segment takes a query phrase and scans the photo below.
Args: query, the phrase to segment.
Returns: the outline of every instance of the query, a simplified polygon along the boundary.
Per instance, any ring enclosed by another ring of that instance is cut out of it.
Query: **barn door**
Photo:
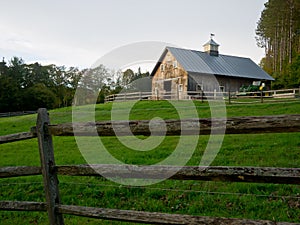
[[[164,88],[165,92],[164,99],[171,99],[172,82],[171,80],[167,81],[164,81]]]
[[[173,81],[169,80],[171,81],[164,81],[164,90],[167,92],[171,92],[171,82]]]

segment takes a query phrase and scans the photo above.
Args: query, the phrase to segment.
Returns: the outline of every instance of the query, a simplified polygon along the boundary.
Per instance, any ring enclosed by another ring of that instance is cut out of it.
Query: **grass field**
[[[149,186],[142,187],[124,186],[96,177],[75,177],[59,176],[60,182],[59,186],[63,204],[73,204],[85,206],[140,210],[158,212],[179,213],[195,215],[238,218],[261,219],[292,222],[300,222],[300,185],[286,185],[210,182],[192,181],[173,181],[169,180]],[[279,167],[300,167],[300,133],[283,133],[281,134],[232,135],[226,135],[219,153],[211,165],[217,166],[256,166]],[[112,155],[125,163],[138,164],[152,164],[160,161],[171,154],[178,142],[179,137],[166,137],[159,147],[149,152],[136,152],[127,148],[114,137],[101,137],[102,142]],[[31,177],[0,179],[0,200],[37,201],[45,201],[43,191],[42,180],[40,176]],[[0,145],[0,166],[40,165],[36,139]],[[238,116],[300,114],[300,102],[274,103],[239,105],[226,105],[227,117]],[[130,119],[151,119],[155,117],[166,119],[179,118],[178,113],[171,104],[165,101],[146,102],[142,101],[135,104],[130,113]],[[61,165],[86,163],[77,146],[74,137],[53,137],[56,160],[56,164]],[[48,224],[46,213],[5,212],[0,211],[0,224]],[[0,135],[26,131],[35,125],[36,115],[29,115],[20,117],[0,118]],[[71,122],[72,117],[71,107],[49,111],[52,124]],[[65,224],[125,224],[127,223],[105,221],[69,216],[65,215]],[[209,138],[208,136],[200,136],[196,150],[187,165],[198,165]],[[110,120],[112,104],[96,105],[96,120]],[[195,102],[195,106],[199,117],[210,117],[211,111],[207,103]],[[120,113],[128,107],[128,103],[118,103],[118,109]],[[189,116],[189,107],[186,102],[180,102],[182,108]],[[214,110],[219,110],[217,104]],[[85,114],[81,117],[85,120]],[[84,106],[81,110],[85,112]]]

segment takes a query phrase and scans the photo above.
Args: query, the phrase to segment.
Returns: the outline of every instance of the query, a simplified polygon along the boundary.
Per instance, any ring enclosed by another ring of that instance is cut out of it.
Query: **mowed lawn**
[[[162,212],[221,217],[257,219],[263,219],[277,221],[300,222],[300,185],[287,185],[265,184],[188,181],[174,181],[170,180],[144,187],[125,186],[97,177],[75,177],[59,176],[62,203],[86,206]],[[219,153],[211,165],[218,166],[253,166],[276,167],[300,167],[300,133],[282,133],[280,134],[234,135],[226,135]],[[139,101],[130,110],[129,119],[151,119],[159,117],[163,119],[178,119],[181,114],[177,110],[183,111],[187,118],[195,116],[195,109],[198,117],[207,118],[216,112],[223,112],[222,104],[214,104],[210,110],[208,103],[194,102],[194,106],[186,102],[176,102],[177,109],[170,103],[166,101]],[[115,137],[101,137],[101,141],[109,152],[120,161],[130,164],[156,164],[171,155],[177,145],[180,137],[171,136],[165,138],[159,146],[150,151],[134,151],[126,147]],[[40,175],[31,177],[0,179],[0,200],[37,201],[45,201],[42,182]],[[36,166],[40,165],[37,143],[37,139],[0,145],[0,166],[16,166],[29,165]],[[300,102],[275,103],[240,105],[226,105],[226,113],[227,117],[238,116],[251,116],[293,114],[300,114]],[[78,147],[74,137],[53,137],[54,144],[56,164],[60,165],[75,164],[87,164]],[[48,224],[47,213],[10,212],[0,211],[0,224]],[[18,117],[0,118],[0,135],[29,131],[36,121],[36,114]],[[129,103],[118,103],[114,106],[109,103],[99,105],[95,107],[96,120],[110,120],[112,107],[116,113],[114,118],[123,118]],[[72,122],[72,108],[64,108],[50,111],[51,124]],[[187,164],[196,166],[200,163],[202,155],[207,145],[209,136],[200,136],[195,151]],[[64,215],[66,224],[128,224],[119,222],[104,221]],[[88,120],[90,112],[88,107],[80,107],[83,122]],[[96,138],[87,138],[87,143],[92,143]],[[137,137],[144,140],[146,137]]]

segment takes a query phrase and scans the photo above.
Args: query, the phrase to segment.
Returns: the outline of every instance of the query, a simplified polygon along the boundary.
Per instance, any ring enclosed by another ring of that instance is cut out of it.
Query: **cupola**
[[[218,49],[220,45],[218,44],[213,40],[214,34],[211,34],[210,40],[206,43],[203,45],[204,49],[204,53],[205,52],[211,55],[212,56],[217,56],[219,55],[219,51]]]

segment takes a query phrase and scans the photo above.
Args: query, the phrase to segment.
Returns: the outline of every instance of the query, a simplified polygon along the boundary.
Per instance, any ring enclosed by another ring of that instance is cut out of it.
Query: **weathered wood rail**
[[[1,136],[0,137],[0,144],[12,142],[24,140],[36,138],[37,136],[36,132],[22,132],[20,133],[12,134]]]
[[[127,222],[134,222],[152,224],[161,224],[184,225],[226,225],[224,224],[239,225],[296,225],[296,223],[280,222],[276,222],[264,220],[255,220],[227,218],[219,218],[203,216],[196,216],[177,214],[170,214],[164,213],[150,212],[127,210],[110,209],[102,208],[88,207],[69,205],[57,205],[57,211],[62,214],[66,214],[78,216],[94,218],[101,219],[122,221]],[[47,210],[46,203],[38,202],[32,202],[2,201],[0,204],[0,209],[11,211],[38,211],[42,212]]]
[[[181,180],[194,180],[213,181],[236,182],[272,183],[277,184],[300,184],[300,168],[283,168],[261,167],[233,167],[211,166],[207,167],[191,166],[185,166],[178,171],[178,168],[174,166],[155,166],[113,165],[69,165],[65,166],[57,166],[53,167],[57,174],[58,175],[81,176],[97,176],[114,178],[116,177],[142,179],[162,179],[166,177],[171,177],[168,179]],[[0,178],[6,178],[24,176],[41,175],[43,170],[39,167],[21,166],[19,167],[4,167],[0,168]]]
[[[38,111],[20,111],[16,112],[12,112],[0,113],[0,117],[5,117],[20,116],[34,114],[38,113],[36,112]]]
[[[299,132],[300,128],[300,119],[299,115],[280,115],[276,116],[250,117],[217,118],[211,119],[197,119],[175,120],[165,120],[166,130],[166,135],[172,136],[175,135],[209,135],[213,131],[214,134],[246,134],[269,133]],[[137,121],[122,121],[87,123],[51,125],[49,127],[50,133],[55,136],[73,136],[74,134],[73,127],[76,126],[76,135],[89,136],[93,135],[106,136],[115,136],[114,127],[118,127],[118,135],[123,135],[125,136],[130,134],[147,136],[152,135],[161,135],[161,121],[151,121],[152,133],[149,128],[149,121],[143,120]],[[131,133],[128,133],[127,125],[129,125]],[[33,132],[36,128],[32,128]],[[97,133],[94,131],[96,127]]]
[[[231,134],[246,134],[269,133],[299,132],[300,128],[300,115],[279,115],[275,116],[263,116],[259,117],[255,116],[247,117],[233,117],[229,118],[199,119],[173,120],[165,120],[166,130],[166,135],[209,135],[213,131],[214,134],[222,133]],[[138,121],[112,121],[81,123],[69,123],[53,125],[49,125],[48,128],[51,135],[58,136],[74,136],[74,125],[76,128],[76,136],[90,136],[94,135],[105,136],[115,136],[114,127],[118,127],[118,135],[128,135],[128,124],[133,135],[143,135],[147,136],[152,135],[161,135],[161,121],[151,121],[152,128],[152,134],[149,128],[149,121],[145,120],[140,120]],[[1,136],[0,137],[0,143],[7,143],[22,140],[37,138],[37,131],[36,127],[32,127],[30,132],[26,132]]]
[[[178,171],[178,167],[170,166],[95,165],[72,165],[56,166],[53,152],[52,135],[61,136],[74,136],[73,126],[76,126],[76,135],[91,136],[89,135],[114,136],[113,126],[117,126],[121,135],[128,135],[128,130],[125,129],[129,122],[131,132],[135,135],[151,135],[149,128],[149,121],[121,121],[107,122],[51,125],[46,109],[40,109],[38,113],[37,126],[32,128],[30,132],[8,135],[0,137],[0,144],[34,138],[38,138],[41,162],[41,167],[26,166],[12,167],[0,167],[0,178],[39,175],[43,175],[46,202],[34,202],[0,201],[0,210],[17,211],[47,211],[50,225],[64,225],[63,214],[96,218],[110,220],[155,224],[198,224],[209,225],[230,224],[234,225],[241,224],[264,225],[291,225],[295,223],[227,218],[219,218],[185,215],[113,209],[106,209],[89,207],[62,205],[60,199],[57,175],[80,176],[95,176],[150,179],[163,179],[170,173],[170,179],[183,180],[193,180],[239,182],[271,183],[284,184],[300,184],[300,168],[279,168],[257,167],[205,167],[185,166]],[[165,121],[167,129],[166,135],[181,135],[184,128],[184,135],[207,135],[213,133],[242,134],[300,132],[300,115],[280,115],[278,116],[250,117],[236,117],[225,120],[221,118],[213,119],[194,119],[181,121],[177,120],[169,120]],[[159,130],[152,130],[152,135],[160,135]]]

